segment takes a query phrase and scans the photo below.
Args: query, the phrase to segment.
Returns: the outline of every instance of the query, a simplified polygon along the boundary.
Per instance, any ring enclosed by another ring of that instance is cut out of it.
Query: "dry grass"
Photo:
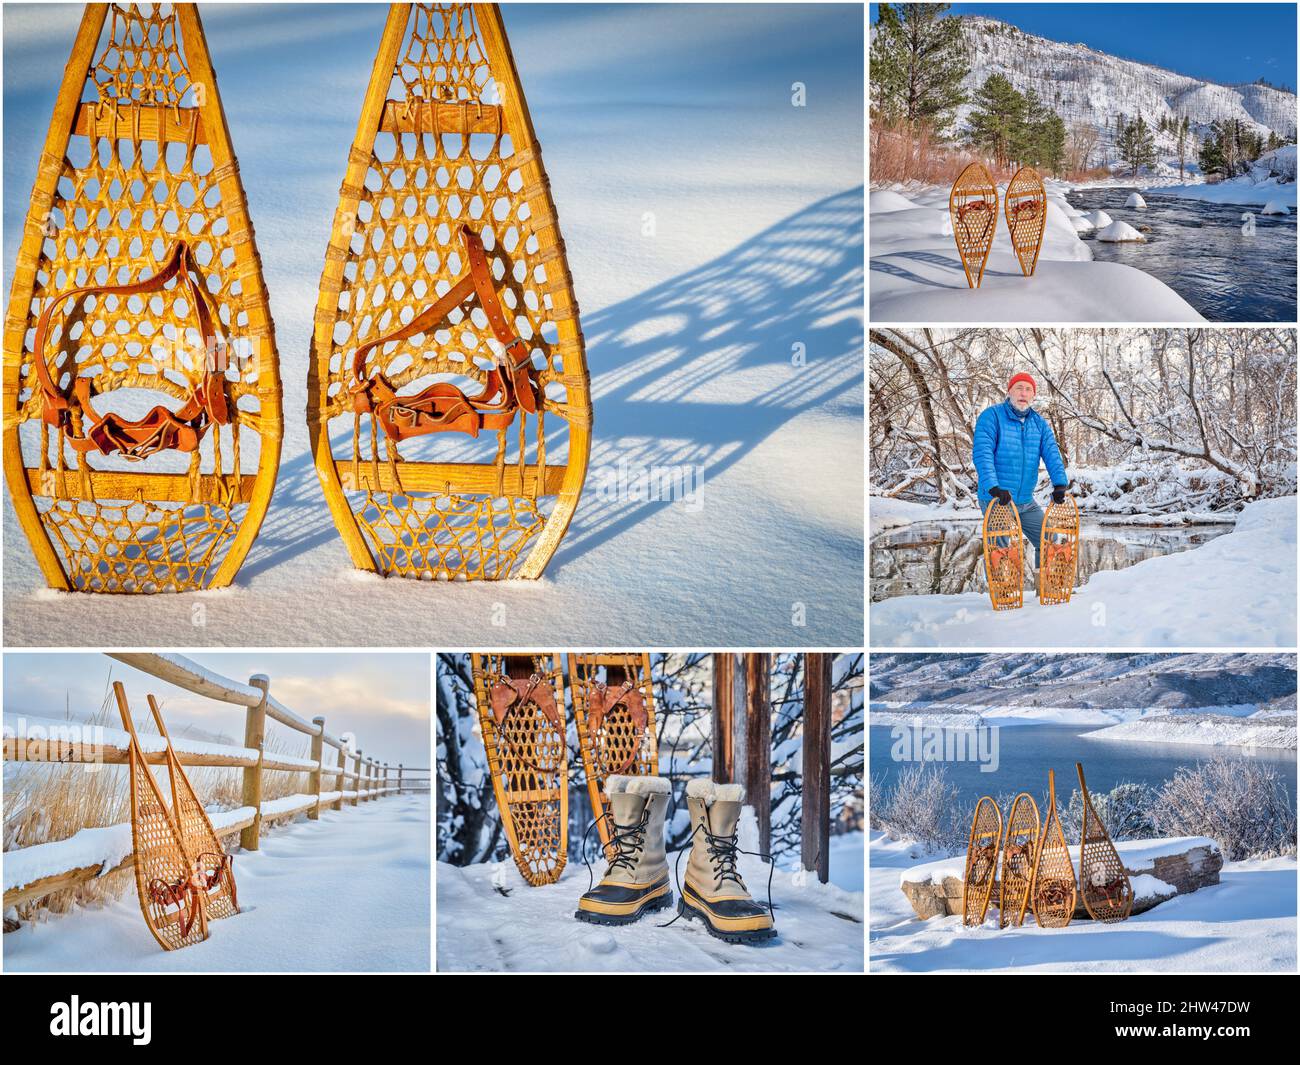
[[[129,768],[123,765],[20,763],[6,765],[4,783],[3,847],[5,851],[69,838],[82,829],[104,827],[129,820]],[[45,913],[63,914],[78,905],[102,904],[134,889],[134,880],[129,869],[17,906],[19,920],[31,920]],[[186,772],[197,795],[208,809],[230,810],[242,806],[242,769],[226,767],[192,767]],[[263,776],[263,801],[308,791],[309,774],[274,771]],[[277,731],[267,736],[266,753],[298,757],[310,757],[310,739],[269,724]],[[122,725],[110,692],[105,697],[91,724],[120,729]],[[137,732],[158,734],[151,715],[135,721]],[[153,766],[165,796],[170,794],[165,768]],[[243,747],[242,739],[224,736],[212,741]],[[330,791],[336,778],[327,776],[321,786]],[[172,737],[178,742],[184,738],[183,730]],[[232,836],[227,845],[238,844]]]

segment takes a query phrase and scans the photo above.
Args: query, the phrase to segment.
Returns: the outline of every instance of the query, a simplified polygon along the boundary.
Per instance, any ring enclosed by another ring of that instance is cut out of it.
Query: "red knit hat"
[[[1036,395],[1037,387],[1035,380],[1029,373],[1022,372],[1014,375],[1008,382],[1007,387],[1008,392],[1019,382],[1025,382],[1030,384]]]

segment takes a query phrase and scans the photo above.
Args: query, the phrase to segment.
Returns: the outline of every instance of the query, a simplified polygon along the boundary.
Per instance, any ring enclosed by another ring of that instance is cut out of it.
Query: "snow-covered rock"
[[[1101,229],[1111,225],[1113,220],[1109,214],[1103,210],[1098,209],[1087,213],[1087,217],[1094,227]]]
[[[1146,240],[1145,236],[1134,227],[1122,221],[1113,221],[1097,233],[1097,239],[1106,242],[1142,242]]]
[[[1280,215],[1285,216],[1290,213],[1290,209],[1287,204],[1273,198],[1267,202],[1260,212],[1263,215]]]
[[[1133,192],[1128,197],[1125,204],[1126,207],[1131,208],[1146,209],[1147,205],[1142,196],[1138,192]]]

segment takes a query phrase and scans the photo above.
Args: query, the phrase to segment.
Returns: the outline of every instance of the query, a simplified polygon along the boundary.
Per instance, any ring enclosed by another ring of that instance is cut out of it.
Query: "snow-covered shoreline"
[[[1065,604],[1042,606],[1029,588],[1021,609],[993,612],[985,593],[902,596],[869,605],[871,645],[878,647],[994,646],[1007,647],[1291,647],[1296,641],[1296,496],[1252,502],[1241,514],[1234,530],[1192,550],[1141,561],[1123,570],[1095,573]]]
[[[1156,715],[1125,722],[1083,734],[1086,739],[1131,742],[1175,743],[1222,747],[1265,748],[1287,750],[1297,750],[1296,717],[1240,719],[1212,712],[1197,715],[1195,720],[1187,720],[1188,715]]]

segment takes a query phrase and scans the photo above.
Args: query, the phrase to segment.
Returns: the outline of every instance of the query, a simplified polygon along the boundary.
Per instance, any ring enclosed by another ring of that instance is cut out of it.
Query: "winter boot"
[[[605,877],[581,897],[574,917],[592,924],[617,925],[634,922],[644,914],[663,909],[673,903],[665,851],[665,819],[671,788],[669,780],[662,777],[612,775],[605,782],[610,806],[609,821],[613,831],[606,854],[611,855]]]
[[[679,915],[691,919],[701,918],[712,936],[731,943],[753,943],[772,938],[776,934],[769,910],[755,903],[737,869],[738,848],[737,829],[744,797],[743,786],[738,784],[715,784],[709,781],[694,780],[688,783],[686,793],[692,830],[690,858],[678,908]]]

